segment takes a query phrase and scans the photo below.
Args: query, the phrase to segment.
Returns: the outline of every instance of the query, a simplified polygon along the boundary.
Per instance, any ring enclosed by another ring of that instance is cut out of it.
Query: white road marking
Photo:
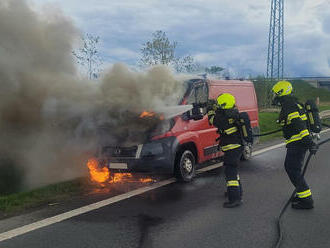
[[[164,180],[132,191],[119,195],[88,205],[54,216],[14,229],[0,234],[0,242],[7,240],[20,235],[51,225],[68,219],[77,216],[112,204],[144,193],[170,184],[176,182],[176,178],[169,178],[171,179]],[[206,172],[222,166],[222,162],[214,165],[212,165],[201,169],[196,172],[198,173]]]
[[[68,219],[112,204],[144,193],[170,184],[176,182],[176,178],[169,178],[171,179],[164,180],[132,191],[119,195],[82,207],[39,221],[2,233],[0,233],[0,242],[4,241],[29,232],[51,225]],[[285,143],[281,143],[273,146],[262,149],[252,153],[252,157],[280,147],[285,146]],[[221,167],[224,163],[219,163],[214,165],[213,165],[197,170],[197,174],[198,174]],[[321,132],[321,133],[330,132],[330,128]]]
[[[268,147],[264,148],[265,149],[258,150],[254,152],[252,152],[252,156],[255,156],[268,151],[278,148],[282,147],[286,145],[285,143],[282,143]]]
[[[326,129],[320,132],[322,134],[323,133],[330,132],[330,128],[329,128],[327,129]]]
[[[222,162],[220,163],[219,163],[205,167],[200,169],[196,171],[197,173],[195,174],[200,174],[204,172],[212,170],[220,167],[223,166],[223,162]]]
[[[252,153],[252,156],[255,156],[268,151],[278,148],[282,147],[286,145],[285,143],[281,143],[276,145],[268,147],[267,147],[263,149],[256,151]],[[325,133],[330,132],[330,129],[326,129],[326,130],[321,131],[321,134]]]
[[[126,193],[113,197],[91,204],[70,211],[39,221],[5,232],[0,234],[0,242],[14,237],[20,235],[48,226],[79,215],[86,213],[117,202],[121,201],[146,192],[172,183],[177,180],[171,177],[170,179],[158,182]]]

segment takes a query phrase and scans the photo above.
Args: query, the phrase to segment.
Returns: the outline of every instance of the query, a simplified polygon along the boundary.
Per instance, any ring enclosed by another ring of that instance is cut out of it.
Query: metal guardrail
[[[320,112],[320,118],[323,119],[330,118],[330,110],[327,110]]]

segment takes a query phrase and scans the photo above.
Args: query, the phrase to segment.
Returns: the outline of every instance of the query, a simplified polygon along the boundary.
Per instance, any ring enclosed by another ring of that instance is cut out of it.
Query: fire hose
[[[290,197],[282,209],[278,218],[277,222],[278,238],[275,248],[279,248],[283,239],[283,231],[281,225],[282,227],[282,217],[284,214],[287,208],[292,201],[296,194],[296,188],[292,193]],[[310,152],[309,155],[304,165],[302,175],[301,173],[301,177],[304,177],[305,174],[312,156],[312,155]],[[282,128],[276,130],[265,133],[259,134],[253,134],[254,137],[259,137],[268,135],[282,131]],[[317,144],[318,146],[319,147],[328,142],[330,142],[330,138],[320,142]],[[330,125],[326,124],[327,123],[322,123],[323,126],[330,128]]]
[[[283,232],[281,227],[282,223],[282,217],[291,201],[292,201],[296,194],[296,188],[292,193],[289,199],[286,203],[282,209],[278,218],[277,224],[278,232],[278,239],[275,248],[279,248],[283,239]],[[302,171],[301,177],[304,177],[305,174],[312,156],[312,155],[310,152],[309,155],[307,159],[303,168],[303,173]],[[319,147],[328,142],[330,142],[330,138],[327,139],[317,144]]]
[[[279,129],[265,133],[259,134],[253,134],[254,137],[258,137],[265,136],[275,133],[282,131],[282,128]]]
[[[277,223],[278,235],[278,239],[276,243],[275,248],[280,248],[282,240],[283,240],[282,222],[282,217],[293,198],[295,197],[296,193],[296,188],[292,193],[290,197],[282,209],[278,218]],[[309,153],[309,155],[304,165],[302,174],[301,175],[303,178],[305,174],[312,156],[312,153]],[[254,137],[259,137],[268,135],[282,131],[282,128],[275,130],[266,133],[258,134],[253,134]],[[328,142],[330,142],[330,138],[320,142],[317,144],[318,146],[319,147]],[[324,126],[330,128],[330,125],[323,123],[321,124]],[[219,139],[218,137],[217,142]]]
[[[253,134],[254,137],[258,137],[265,136],[275,133],[282,131],[282,128],[268,132],[260,134]],[[330,128],[330,125],[325,123],[322,123],[322,127],[323,126]]]

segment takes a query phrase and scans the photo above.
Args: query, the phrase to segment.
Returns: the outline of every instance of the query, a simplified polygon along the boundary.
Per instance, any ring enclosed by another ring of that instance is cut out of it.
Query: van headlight
[[[144,144],[142,148],[141,155],[143,157],[148,157],[153,156],[160,155],[164,153],[163,145],[160,143],[154,142],[156,143],[150,143]]]

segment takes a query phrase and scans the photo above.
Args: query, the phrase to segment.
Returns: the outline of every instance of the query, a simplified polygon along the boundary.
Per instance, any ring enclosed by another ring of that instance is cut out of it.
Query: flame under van
[[[235,96],[236,100],[236,106],[240,112],[247,112],[250,118],[254,134],[259,132],[258,113],[257,99],[252,81],[228,80],[192,79],[187,82],[186,92],[181,101],[181,105],[194,105],[193,109],[175,117],[162,122],[161,132],[154,133],[149,142],[128,147],[108,146],[102,148],[100,154],[103,166],[107,166],[111,170],[125,172],[151,172],[157,174],[162,174],[164,173],[173,174],[182,181],[190,181],[194,177],[197,164],[201,164],[209,160],[219,158],[224,154],[218,148],[218,141],[215,141],[219,136],[215,127],[209,124],[206,111],[206,107],[198,107],[210,99],[215,99],[221,94],[226,92]],[[246,144],[244,148],[244,153],[242,159],[249,159],[252,151],[252,144]]]

